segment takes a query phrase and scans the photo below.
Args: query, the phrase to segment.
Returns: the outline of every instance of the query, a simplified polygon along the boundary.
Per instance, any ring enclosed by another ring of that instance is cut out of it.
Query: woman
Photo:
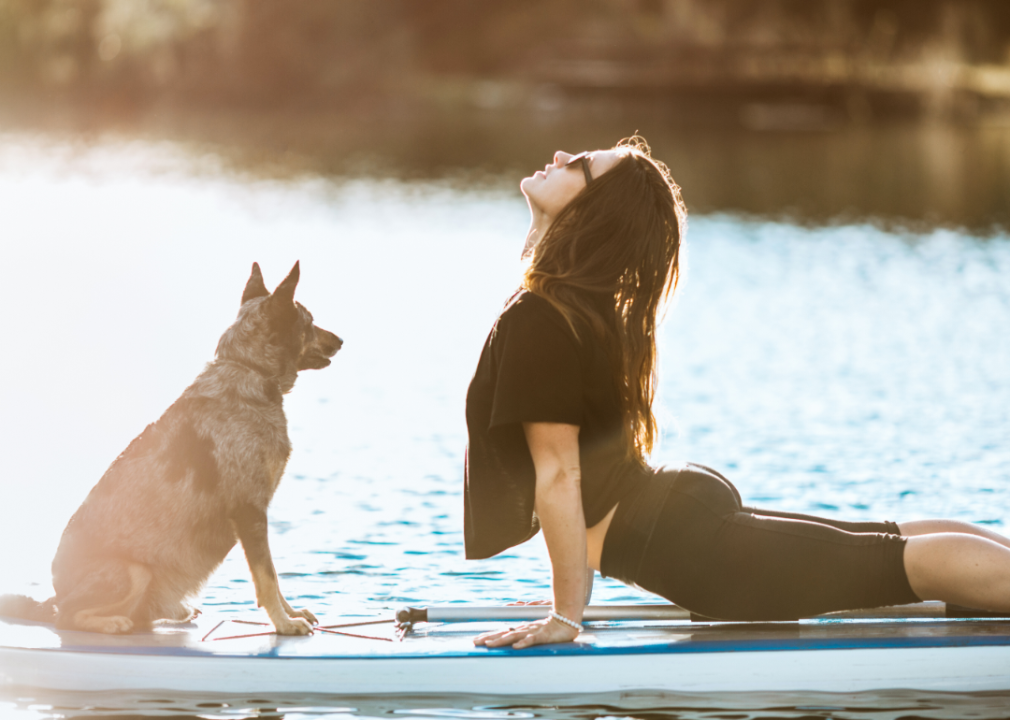
[[[572,640],[578,635],[587,591],[587,567],[655,593],[700,615],[727,620],[784,620],[834,611],[937,599],[986,610],[1010,612],[1010,541],[997,534],[956,520],[852,523],[743,507],[734,486],[715,470],[695,465],[655,471],[645,463],[658,432],[652,410],[655,388],[655,328],[660,307],[677,285],[685,209],[667,168],[650,157],[648,146],[637,136],[608,150],[572,155],[558,151],[552,163],[521,182],[533,217],[522,255],[528,262],[521,291],[511,299],[489,335],[467,395],[468,444],[465,497],[465,535],[467,558],[488,558],[543,531],[552,566],[553,610],[547,619],[478,636],[475,644],[521,647]]]

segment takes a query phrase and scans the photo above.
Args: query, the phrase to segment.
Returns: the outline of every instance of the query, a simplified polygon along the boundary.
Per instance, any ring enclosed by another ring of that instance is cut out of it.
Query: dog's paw
[[[308,621],[312,625],[318,625],[318,620],[314,614],[308,609],[295,609],[290,612],[291,617],[303,618]]]
[[[201,614],[201,610],[192,606],[187,603],[181,602],[164,611],[164,619],[171,622],[188,622],[193,620]]]
[[[127,616],[102,616],[93,614],[89,609],[78,612],[73,618],[73,623],[68,625],[73,629],[91,632],[110,634],[126,634],[134,630],[134,622]]]
[[[276,632],[280,635],[307,635],[312,634],[312,626],[307,619],[299,617],[293,617],[279,623],[275,623]]]
[[[123,616],[109,616],[111,617],[96,618],[99,632],[110,634],[126,634],[131,632],[134,628],[134,623],[129,617]]]

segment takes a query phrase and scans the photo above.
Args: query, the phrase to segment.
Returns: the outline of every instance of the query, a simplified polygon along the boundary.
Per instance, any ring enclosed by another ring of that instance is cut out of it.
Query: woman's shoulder
[[[564,323],[564,319],[560,311],[547,299],[528,290],[520,290],[508,300],[500,317],[521,318],[543,318]]]
[[[530,328],[547,327],[562,329],[568,334],[572,334],[569,326],[561,312],[548,300],[527,290],[521,290],[510,298],[500,316],[498,323],[499,328],[526,327]]]

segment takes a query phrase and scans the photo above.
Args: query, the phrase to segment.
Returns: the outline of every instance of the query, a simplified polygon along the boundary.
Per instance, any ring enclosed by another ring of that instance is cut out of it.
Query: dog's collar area
[[[276,381],[276,378],[268,371],[261,366],[248,362],[232,359],[224,359],[222,360],[218,360],[219,363],[236,365],[251,371],[263,377],[264,379]]]

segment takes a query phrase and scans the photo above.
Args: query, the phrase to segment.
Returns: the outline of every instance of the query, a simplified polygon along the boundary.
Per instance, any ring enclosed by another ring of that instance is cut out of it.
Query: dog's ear
[[[294,293],[299,280],[300,275],[299,262],[296,262],[289,274],[278,286],[275,290],[272,296],[273,300],[286,304],[294,304]]]
[[[252,268],[251,274],[248,280],[243,293],[241,303],[244,304],[248,301],[255,298],[265,296],[270,294],[265,285],[263,279],[259,265],[254,262]]]

